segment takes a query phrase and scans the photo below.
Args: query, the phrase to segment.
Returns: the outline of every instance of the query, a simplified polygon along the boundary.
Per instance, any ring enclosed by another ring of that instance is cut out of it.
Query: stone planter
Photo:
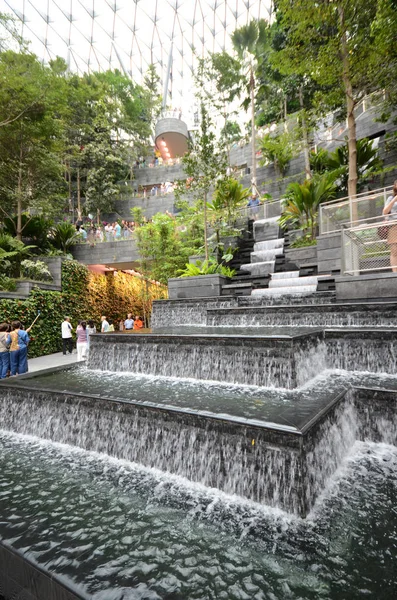
[[[189,256],[189,264],[193,264],[196,265],[198,261],[202,264],[205,260],[205,255],[191,255],[193,256]]]
[[[52,283],[42,282],[31,280],[23,280],[21,281],[17,281],[16,284],[17,287],[16,292],[19,294],[27,297],[29,295],[33,288],[39,288],[44,290],[57,291],[61,291],[61,285],[56,285]]]
[[[170,300],[177,299],[195,298],[218,297],[222,295],[222,286],[229,282],[229,278],[218,274],[213,274],[211,275],[206,275],[181,278],[172,278],[168,280],[168,292]]]
[[[285,256],[287,262],[291,262],[295,264],[299,267],[309,264],[317,264],[317,245],[298,248],[289,248],[285,250]]]

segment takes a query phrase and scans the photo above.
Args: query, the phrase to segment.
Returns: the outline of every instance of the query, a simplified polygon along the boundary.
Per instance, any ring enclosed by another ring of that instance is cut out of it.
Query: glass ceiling
[[[117,68],[140,83],[149,63],[155,63],[161,82],[165,82],[170,53],[172,46],[172,69],[169,87],[170,101],[174,107],[178,107],[191,89],[192,74],[196,63],[195,55],[202,57],[208,51],[215,52],[230,48],[230,33],[253,18],[270,18],[272,0],[0,0],[0,12],[11,14],[17,19],[18,28],[23,37],[31,42],[29,49],[46,62],[58,55],[66,60],[71,70],[82,73]]]

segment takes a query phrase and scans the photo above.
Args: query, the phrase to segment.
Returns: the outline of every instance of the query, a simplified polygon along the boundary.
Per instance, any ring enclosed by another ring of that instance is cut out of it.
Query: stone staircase
[[[262,297],[302,296],[315,293],[319,289],[324,292],[333,290],[332,282],[325,277],[318,278],[316,265],[308,265],[298,270],[295,264],[286,262],[284,251],[285,238],[278,237],[280,232],[278,223],[279,217],[255,221],[252,225],[253,232],[247,240],[242,240],[232,266],[238,271],[227,285],[222,286],[222,295]]]
[[[294,271],[288,271],[276,273],[272,273],[268,288],[256,289],[252,290],[252,296],[281,296],[285,295],[289,296],[294,295],[298,295],[311,294],[317,291],[318,276],[305,276],[301,277],[299,270]]]

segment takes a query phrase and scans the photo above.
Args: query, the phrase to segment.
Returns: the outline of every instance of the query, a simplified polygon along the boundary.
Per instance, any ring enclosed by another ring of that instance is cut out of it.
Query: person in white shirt
[[[102,333],[106,333],[109,329],[109,324],[107,320],[106,316],[101,316],[101,331]]]
[[[73,344],[72,333],[73,329],[71,325],[69,317],[64,317],[64,320],[61,326],[62,335],[63,353],[65,356],[67,351],[72,355],[73,348]]]

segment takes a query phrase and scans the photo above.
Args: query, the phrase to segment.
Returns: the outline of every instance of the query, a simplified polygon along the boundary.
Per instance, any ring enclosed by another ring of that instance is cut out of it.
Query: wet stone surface
[[[353,600],[365,597],[381,600],[392,600],[396,582],[397,506],[397,450],[389,446],[366,444],[356,445],[336,480],[309,519],[305,521],[198,486],[190,486],[185,481],[127,463],[80,451],[6,433],[0,435],[0,536],[22,554],[70,584],[84,597],[96,600],[152,600],[179,599],[263,600],[272,599]]]

